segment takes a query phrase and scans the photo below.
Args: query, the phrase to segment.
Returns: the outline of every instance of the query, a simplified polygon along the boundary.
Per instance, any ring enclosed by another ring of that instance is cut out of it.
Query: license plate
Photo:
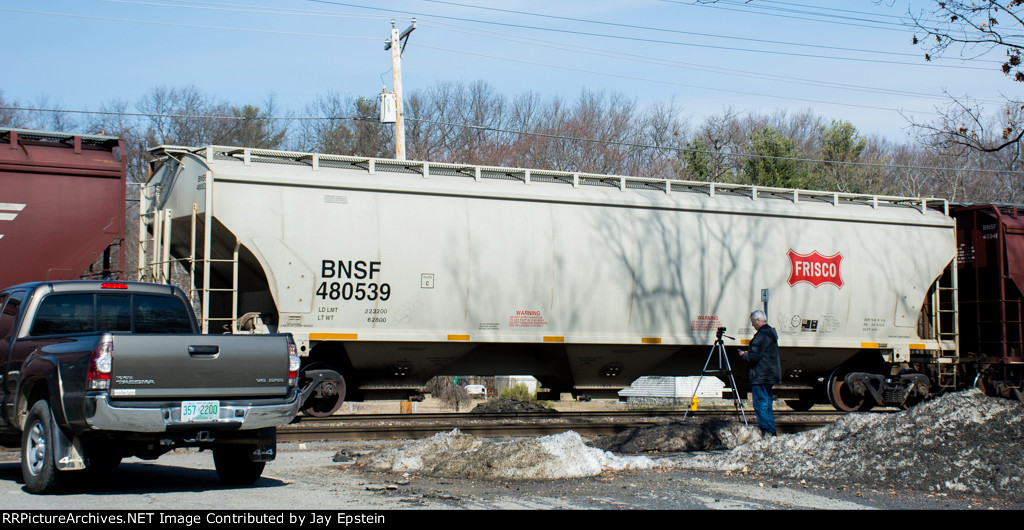
[[[181,407],[181,422],[208,421],[219,419],[219,401],[183,401]]]

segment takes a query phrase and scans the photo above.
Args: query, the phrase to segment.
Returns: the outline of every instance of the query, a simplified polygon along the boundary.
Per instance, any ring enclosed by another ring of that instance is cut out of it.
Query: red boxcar
[[[115,137],[71,134],[0,128],[0,287],[31,281],[78,279],[85,277],[120,277],[124,268],[126,169],[123,141]]]
[[[1024,384],[1024,283],[1024,213],[1019,206],[986,204],[982,205],[951,205],[950,215],[957,219],[958,261],[959,328],[961,358],[966,362],[977,361],[977,373],[981,376],[976,383],[992,393],[1021,399],[1021,389]]]

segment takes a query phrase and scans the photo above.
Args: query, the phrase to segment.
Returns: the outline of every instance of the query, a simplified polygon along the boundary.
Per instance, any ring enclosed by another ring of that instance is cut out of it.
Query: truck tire
[[[86,450],[87,464],[87,469],[97,472],[107,472],[112,471],[118,467],[123,459],[123,455],[119,448],[115,447],[105,447],[95,444],[90,447]]]
[[[217,472],[223,483],[237,485],[245,485],[254,483],[260,478],[265,466],[265,462],[254,462],[249,459],[249,454],[253,447],[249,445],[228,445],[220,447],[213,448],[214,464]]]
[[[50,407],[46,401],[40,400],[33,405],[28,414],[22,434],[21,467],[26,490],[31,493],[38,494],[48,494],[59,490],[62,480],[62,474],[56,467]]]

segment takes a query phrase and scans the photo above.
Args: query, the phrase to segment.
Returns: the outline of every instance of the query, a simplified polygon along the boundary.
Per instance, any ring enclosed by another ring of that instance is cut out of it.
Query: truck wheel
[[[265,466],[265,462],[254,462],[249,459],[249,453],[254,447],[247,445],[229,445],[214,448],[213,453],[215,468],[222,481],[227,484],[240,485],[252,484],[260,478]]]
[[[25,489],[31,493],[40,494],[52,493],[58,490],[62,480],[61,472],[56,467],[50,409],[46,401],[40,400],[33,405],[28,414],[22,435],[21,465]]]

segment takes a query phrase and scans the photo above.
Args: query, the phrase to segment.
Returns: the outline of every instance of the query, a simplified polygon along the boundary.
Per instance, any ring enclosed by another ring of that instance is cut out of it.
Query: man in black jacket
[[[751,322],[756,332],[750,343],[750,350],[740,350],[740,356],[749,366],[749,377],[752,390],[752,400],[755,413],[762,435],[775,436],[776,432],[773,411],[773,405],[772,386],[781,382],[781,368],[778,347],[778,333],[767,324],[765,312],[756,309],[750,316]]]

